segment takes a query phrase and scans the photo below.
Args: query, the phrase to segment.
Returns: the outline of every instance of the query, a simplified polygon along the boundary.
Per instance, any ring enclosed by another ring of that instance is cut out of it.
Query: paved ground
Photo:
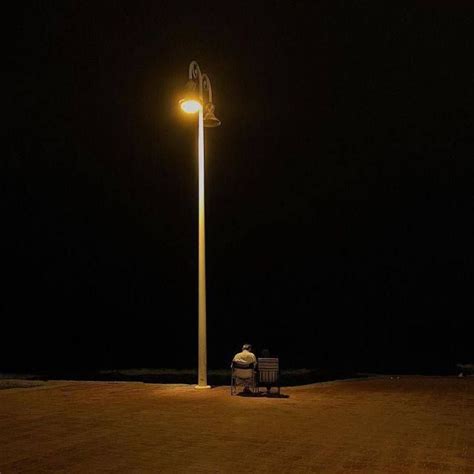
[[[60,472],[75,473],[116,472],[230,473],[235,472],[368,472],[372,473],[437,472],[474,473],[474,378],[403,377],[398,380],[387,378],[336,382],[283,389],[288,398],[279,399],[230,397],[228,388],[222,387],[206,391],[197,391],[188,386],[171,386],[134,383],[70,382],[49,382],[41,387],[0,389],[0,474],[23,472]]]

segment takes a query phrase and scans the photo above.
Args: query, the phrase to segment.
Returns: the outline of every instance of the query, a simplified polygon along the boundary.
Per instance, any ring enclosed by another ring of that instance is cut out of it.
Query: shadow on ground
[[[282,393],[277,393],[271,392],[273,393],[259,392],[254,393],[252,392],[247,392],[243,391],[236,394],[236,396],[238,396],[248,398],[262,398],[281,399],[285,399],[289,398],[289,395]]]

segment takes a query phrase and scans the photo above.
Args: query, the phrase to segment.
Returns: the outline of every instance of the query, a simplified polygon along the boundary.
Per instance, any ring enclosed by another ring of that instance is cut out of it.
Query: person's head
[[[246,351],[251,351],[252,349],[252,348],[251,344],[244,344],[242,348],[243,351],[248,350]]]
[[[269,358],[270,356],[270,351],[267,349],[262,349],[261,353],[261,357],[264,358]]]

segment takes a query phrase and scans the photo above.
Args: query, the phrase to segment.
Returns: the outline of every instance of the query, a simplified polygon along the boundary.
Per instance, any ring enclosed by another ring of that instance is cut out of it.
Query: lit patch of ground
[[[380,378],[325,383],[282,389],[287,399],[230,397],[228,387],[198,391],[187,385],[162,385],[124,382],[48,382],[36,387],[13,388],[0,391],[0,473],[32,472],[174,472],[345,472],[465,472],[471,474],[474,470],[474,378],[436,377],[401,377],[400,379]]]

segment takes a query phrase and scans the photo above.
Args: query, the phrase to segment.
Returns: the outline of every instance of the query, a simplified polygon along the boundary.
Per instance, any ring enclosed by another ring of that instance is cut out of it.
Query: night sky
[[[7,18],[15,30],[7,44],[4,96],[5,144],[2,162],[2,333],[0,370],[93,369],[108,367],[196,367],[197,355],[197,118],[183,115],[177,103],[191,60],[197,60],[212,82],[217,115],[223,126],[206,130],[206,206],[209,365],[214,368],[227,367],[232,354],[246,341],[280,356],[284,367],[347,367],[359,370],[430,371],[454,370],[455,362],[473,362],[474,69],[474,9],[468,2],[414,1],[416,2],[326,1],[193,3],[149,1],[125,2],[29,2]]]

